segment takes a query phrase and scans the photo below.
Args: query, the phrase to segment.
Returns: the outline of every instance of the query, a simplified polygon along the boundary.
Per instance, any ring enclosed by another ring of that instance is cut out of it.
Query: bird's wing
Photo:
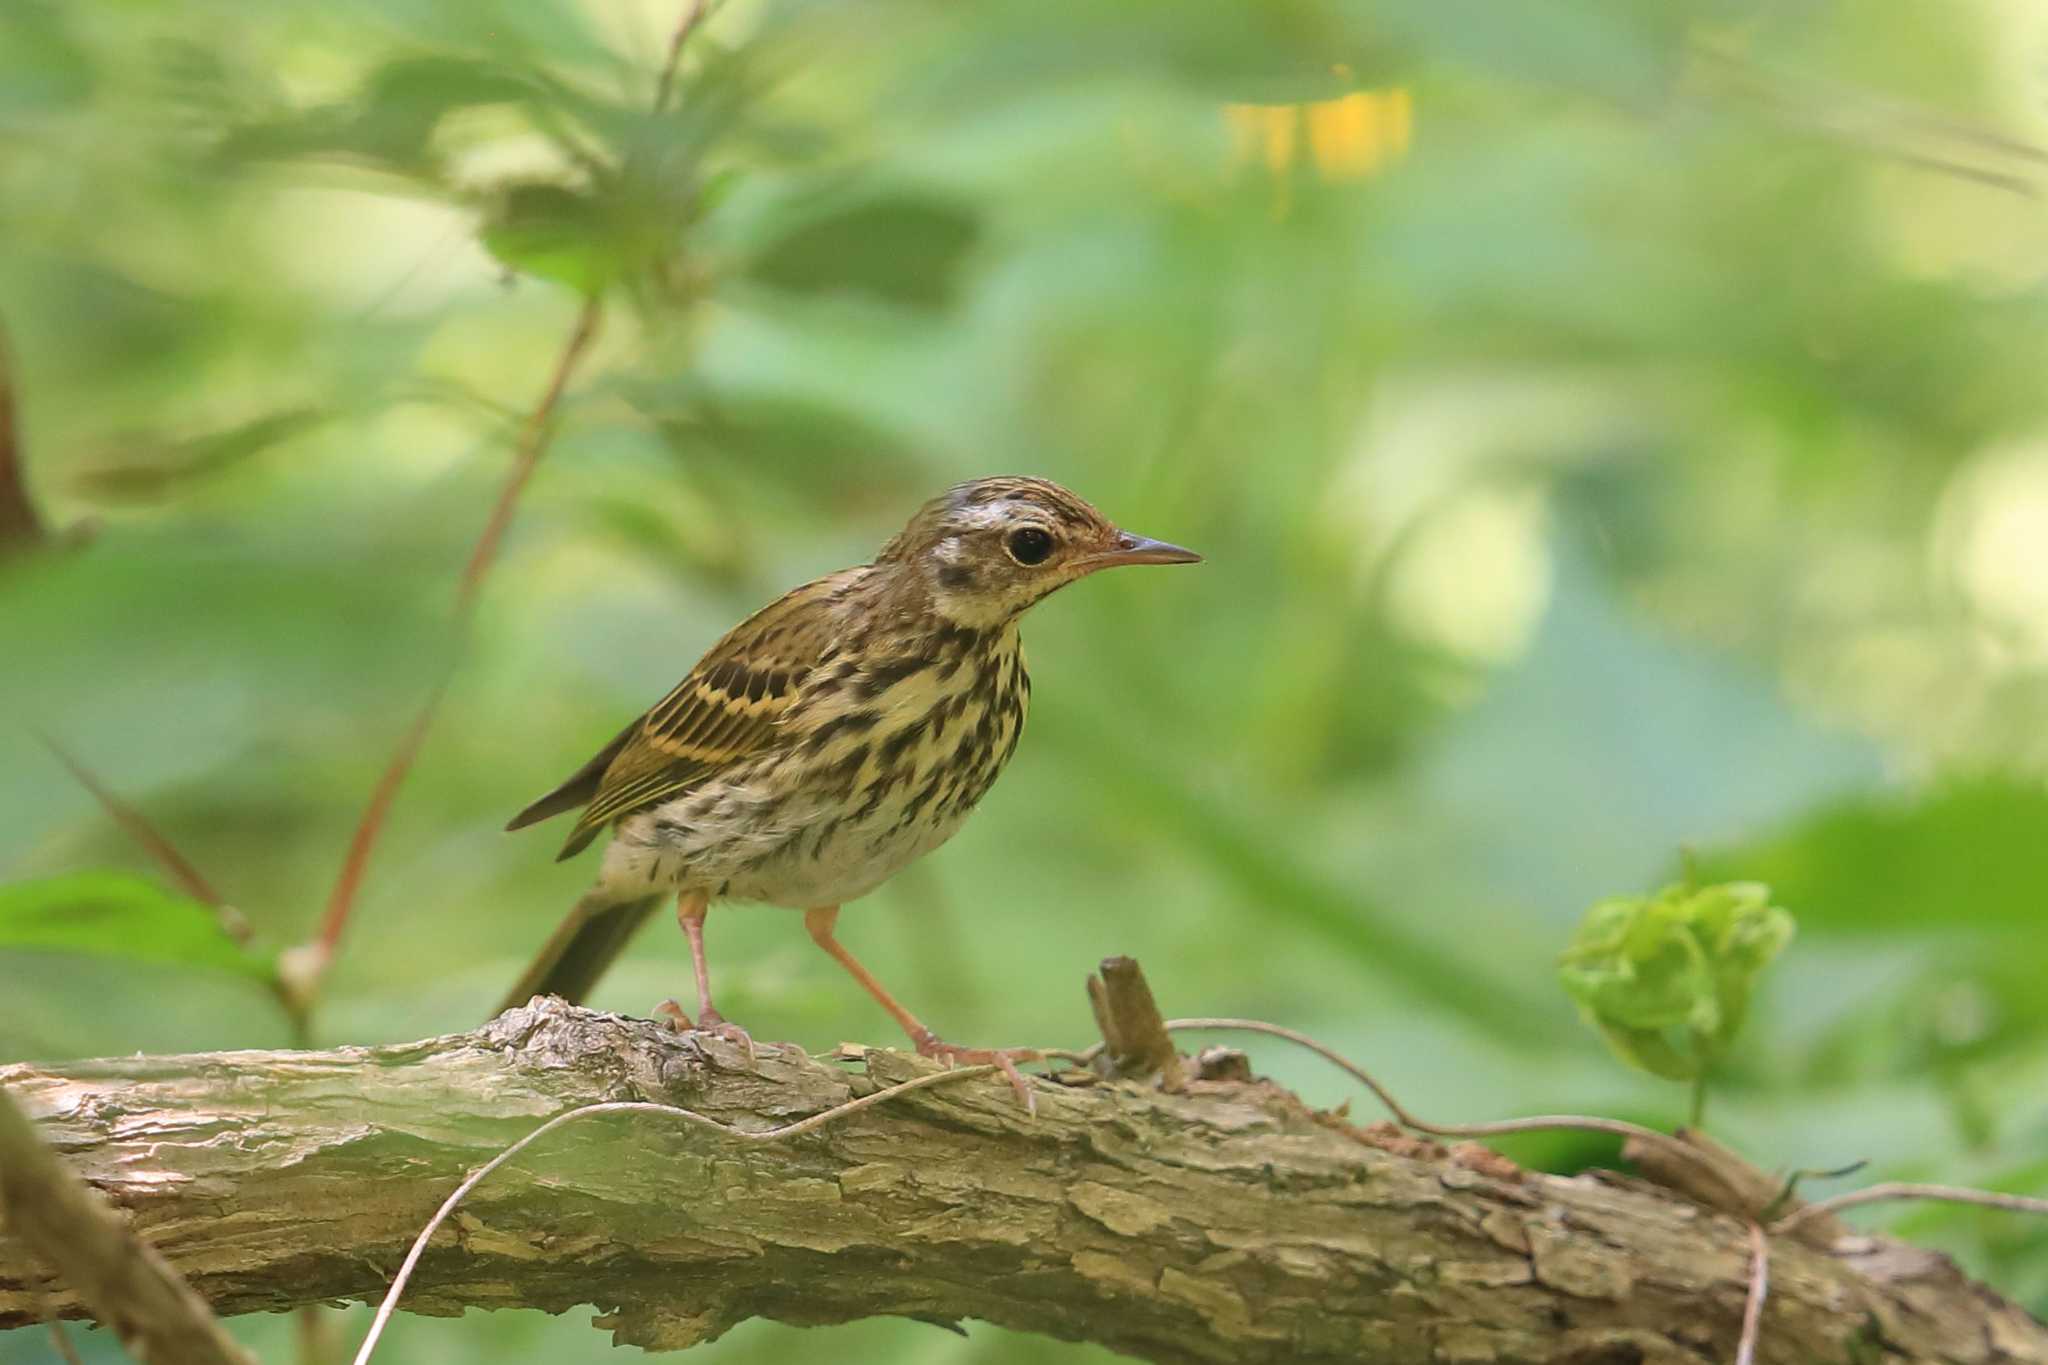
[[[608,822],[667,800],[740,761],[773,745],[782,733],[779,728],[812,671],[830,649],[838,633],[833,594],[857,569],[803,586],[759,611],[723,637],[670,693],[627,730],[570,835],[563,857],[581,849]]]

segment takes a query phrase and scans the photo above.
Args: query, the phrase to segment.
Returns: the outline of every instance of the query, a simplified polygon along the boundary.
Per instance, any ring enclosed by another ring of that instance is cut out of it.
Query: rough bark
[[[747,1145],[650,1114],[593,1117],[549,1136],[477,1188],[423,1260],[404,1307],[448,1315],[472,1306],[597,1307],[616,1340],[664,1350],[707,1340],[752,1315],[816,1325],[887,1313],[943,1322],[972,1317],[1173,1362],[1359,1361],[1609,1365],[1730,1359],[1746,1294],[1747,1225],[1641,1183],[1525,1174],[1486,1152],[1450,1156],[1411,1140],[1384,1145],[1265,1083],[1188,1078],[1177,1093],[1134,1082],[1040,1086],[1035,1121],[997,1077],[916,1092],[787,1142]],[[540,1000],[472,1032],[397,1047],[130,1058],[0,1070],[46,1135],[223,1314],[380,1296],[410,1241],[461,1176],[550,1116],[580,1104],[629,1098],[675,1103],[742,1127],[772,1127],[929,1068],[915,1057],[868,1051],[862,1064],[829,1064],[765,1045],[754,1065],[727,1043]],[[1786,1237],[1774,1242],[1760,1362],[2048,1362],[2048,1329],[1928,1254],[1873,1238],[1846,1238],[1823,1250]],[[47,1282],[19,1243],[0,1238],[0,1327],[83,1310],[66,1287]]]
[[[121,1215],[65,1167],[7,1095],[0,1089],[0,1227],[11,1229],[33,1254],[56,1269],[97,1319],[108,1324],[127,1350],[146,1365],[250,1365],[250,1358],[231,1340],[212,1313],[154,1250],[136,1238]]]

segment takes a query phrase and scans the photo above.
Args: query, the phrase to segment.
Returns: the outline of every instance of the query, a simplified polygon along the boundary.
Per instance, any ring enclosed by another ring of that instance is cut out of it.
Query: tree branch
[[[889,1313],[942,1322],[974,1317],[1166,1361],[1673,1362],[1731,1358],[1740,1334],[1752,1259],[1747,1224],[1636,1181],[1521,1174],[1500,1160],[1399,1154],[1268,1083],[1189,1077],[1178,1094],[1077,1071],[1070,1086],[1039,1080],[1036,1120],[995,1077],[905,1095],[781,1143],[735,1142],[657,1114],[596,1115],[543,1138],[477,1186],[430,1244],[405,1292],[407,1310],[448,1315],[472,1306],[597,1307],[617,1340],[660,1349],[706,1341],[752,1315],[814,1325]],[[417,1232],[464,1176],[555,1114],[592,1102],[661,1101],[746,1129],[769,1129],[932,1068],[915,1057],[871,1050],[851,1069],[764,1044],[754,1065],[731,1043],[540,1000],[468,1033],[378,1049],[122,1058],[0,1071],[57,1146],[223,1314],[381,1296]],[[1964,1278],[1942,1258],[1875,1238],[1844,1237],[1828,1250],[1776,1238],[1756,1360],[1769,1364],[1882,1356],[1893,1365],[2048,1365],[2048,1329]],[[43,1280],[20,1242],[0,1238],[0,1327],[37,1322]],[[51,1288],[47,1301],[66,1317],[87,1312],[75,1293]]]
[[[32,1319],[43,1317],[33,1265],[25,1250],[57,1269],[76,1291],[70,1302],[82,1302],[111,1327],[126,1348],[147,1365],[251,1365],[250,1359],[225,1333],[204,1304],[156,1252],[138,1240],[116,1211],[64,1166],[5,1091],[0,1091],[0,1222],[8,1231],[6,1277],[20,1270]],[[68,1341],[57,1328],[61,1352],[74,1360]],[[0,1309],[0,1324],[13,1322],[6,1309]],[[66,1301],[53,1292],[52,1305]]]

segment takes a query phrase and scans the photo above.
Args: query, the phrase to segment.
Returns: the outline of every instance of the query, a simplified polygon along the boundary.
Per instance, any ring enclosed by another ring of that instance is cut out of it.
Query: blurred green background
[[[1448,1121],[1567,1109],[1678,1122],[1684,1089],[1625,1071],[1575,1019],[1553,967],[1585,907],[1699,869],[1768,881],[1800,926],[1713,1090],[1712,1129],[1763,1162],[2048,1193],[2048,292],[2042,13],[2022,1],[1815,3],[1037,0],[729,1],[693,42],[665,113],[650,103],[681,0],[199,0],[176,6],[13,0],[0,9],[0,297],[30,489],[65,546],[0,561],[0,878],[19,885],[87,871],[166,879],[29,733],[43,727],[162,828],[248,917],[266,954],[310,936],[363,802],[427,688],[455,661],[448,701],[395,808],[313,1026],[318,1043],[392,1041],[474,1025],[591,874],[501,823],[660,695],[724,628],[789,585],[869,556],[921,500],[963,476],[1028,471],[1068,482],[1125,525],[1202,549],[1203,568],[1090,580],[1031,615],[1035,715],[1014,765],[954,843],[847,913],[844,939],[949,1037],[976,1043],[1086,1043],[1085,972],[1107,953],[1137,955],[1170,1013],[1250,1014],[1314,1032],[1373,1067],[1419,1112]],[[101,952],[0,945],[0,1060],[286,1044],[279,1007],[174,906],[151,907]],[[734,908],[709,921],[721,1005],[764,1038],[890,1040],[889,1024],[780,910]],[[607,314],[456,659],[455,582],[586,288],[602,290]],[[783,1360],[793,1349],[914,1362],[1083,1361],[1100,1353],[972,1326],[968,1339],[892,1321],[807,1333],[757,1321],[697,1354],[708,1361]],[[1943,1248],[2038,1311],[2048,1310],[2048,1229],[2010,1216],[1930,1207],[1857,1216]],[[401,1321],[384,1360],[609,1359],[585,1314]],[[687,981],[682,937],[656,928],[594,1002],[640,1013]],[[1312,1059],[1253,1043],[1256,1065],[1328,1104],[1352,1092]],[[1596,1142],[1514,1148],[1562,1171],[1614,1156]],[[289,1320],[235,1324],[271,1360],[289,1359]],[[44,1335],[0,1335],[0,1361],[46,1359]]]

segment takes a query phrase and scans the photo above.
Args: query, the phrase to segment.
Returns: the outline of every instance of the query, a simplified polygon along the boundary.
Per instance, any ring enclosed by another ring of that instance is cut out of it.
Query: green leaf
[[[1675,1080],[1697,1079],[1727,1049],[1744,1021],[1756,978],[1791,940],[1794,925],[1789,913],[1771,904],[1769,889],[1758,883],[1740,882],[1703,887],[1669,886],[1652,897],[1611,899],[1594,905],[1559,962],[1560,982],[1622,1061],[1653,1074]]]
[[[493,106],[518,107],[539,123],[560,93],[537,73],[460,57],[433,56],[396,61],[371,73],[360,92],[352,98],[302,111],[292,110],[233,129],[222,148],[231,164],[251,158],[340,157],[404,174],[436,176],[440,155],[434,143],[444,120],[456,112]]]
[[[623,268],[616,245],[616,236],[604,205],[588,193],[553,184],[533,183],[509,187],[481,232],[482,243],[492,255],[511,270],[556,282],[587,295],[601,292],[619,277]]]
[[[1949,777],[1927,793],[1861,795],[1824,806],[1772,837],[1738,847],[1701,854],[1702,875],[1717,876],[1736,866],[1761,875],[1801,908],[1802,921],[1844,934],[1868,936],[1941,927],[2008,932],[2019,950],[2040,944],[2041,890],[2048,882],[2048,790],[2032,778],[1987,775]]]
[[[0,950],[23,949],[87,953],[181,966],[219,969],[267,980],[273,975],[269,961],[243,949],[223,933],[210,906],[165,891],[144,879],[119,872],[88,872],[0,886]]]
[[[1742,1026],[1756,979],[1793,939],[1794,924],[1788,912],[1771,904],[1769,888],[1759,883],[1745,882],[1708,887],[1691,898],[1694,931],[1700,938],[1713,974],[1719,1024],[1710,1033],[1718,1049],[1724,1050]]]
[[[601,179],[591,188],[574,188],[546,180],[528,180],[504,187],[483,226],[483,248],[513,270],[562,284],[584,295],[597,295],[621,281],[662,274],[677,242],[673,214],[640,191],[656,188],[640,180]]]
[[[1830,801],[1755,841],[1700,853],[1701,876],[1716,879],[1736,870],[1766,878],[1783,901],[1798,905],[1801,929],[1827,939],[1839,952],[1902,952],[1900,974],[1886,992],[1869,994],[1837,1016],[1829,1054],[1842,1064],[1917,1073],[2011,1050],[2035,1048],[2048,1029],[2048,995],[2039,986],[2048,969],[2048,935],[2042,932],[2042,887],[2048,883],[2048,789],[2025,775],[1949,774],[1924,791],[1888,790]],[[1956,1028],[1953,1002],[1964,997],[1980,1002],[1969,1028]]]
[[[1665,1079],[1687,1082],[1698,1078],[1701,1059],[1675,1047],[1666,1034],[1657,1030],[1633,1028],[1596,1020],[1599,1032],[1620,1059],[1636,1068]]]
[[[934,198],[905,194],[843,207],[795,227],[758,256],[748,272],[753,280],[790,293],[861,293],[905,308],[934,311],[949,304],[957,292],[962,267],[981,234],[977,216],[963,206]]]
[[[1629,1029],[1652,1030],[1714,1023],[1711,978],[1698,947],[1676,907],[1660,899],[1624,898],[1595,904],[1560,962],[1560,977],[1568,993],[1602,1023]]]

